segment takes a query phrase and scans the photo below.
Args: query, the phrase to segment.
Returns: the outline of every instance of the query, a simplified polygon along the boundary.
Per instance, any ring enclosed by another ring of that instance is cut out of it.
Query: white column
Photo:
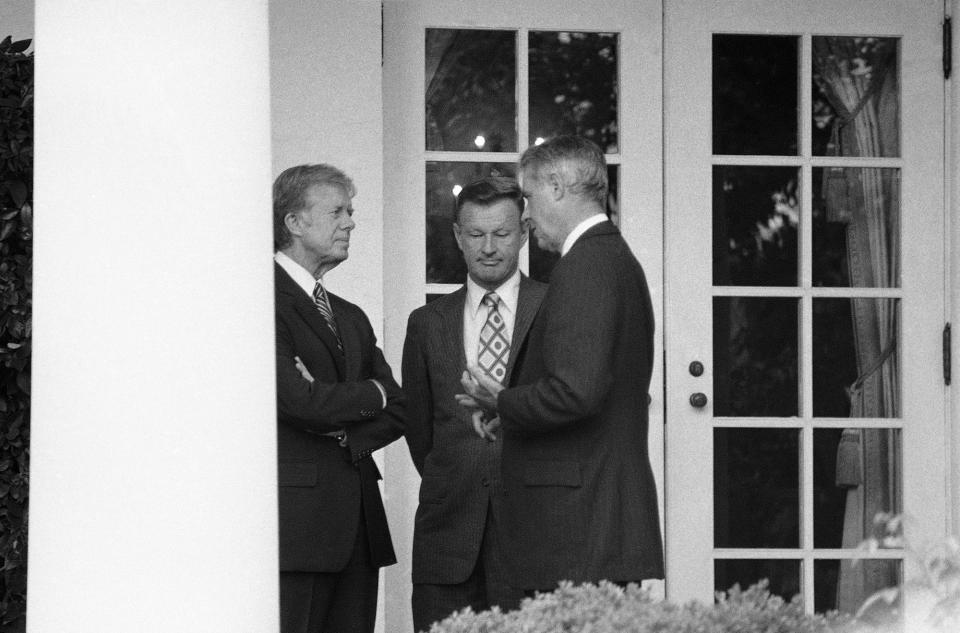
[[[266,633],[278,630],[275,417],[267,6],[264,0],[139,0],[135,2],[37,0],[34,372],[28,626],[29,633],[195,632]]]

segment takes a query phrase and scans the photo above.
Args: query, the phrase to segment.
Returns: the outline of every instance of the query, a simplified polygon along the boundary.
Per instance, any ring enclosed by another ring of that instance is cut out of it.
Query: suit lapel
[[[461,374],[466,367],[466,359],[463,340],[463,319],[464,303],[466,296],[466,287],[462,286],[459,290],[434,301],[436,311],[440,317],[441,325],[440,330],[441,344],[449,370],[455,375],[458,381]]]
[[[354,322],[349,319],[344,318],[346,311],[345,301],[339,297],[328,292],[328,296],[330,299],[334,317],[340,335],[343,348],[342,358],[344,362],[345,380],[350,381],[358,380],[360,375],[362,346],[359,333]]]
[[[518,296],[517,311],[515,319],[508,362],[504,384],[509,384],[510,377],[520,348],[539,309],[544,293],[541,287],[537,288],[526,276],[521,276],[520,288]]]
[[[334,336],[322,315],[307,295],[280,266],[275,264],[275,283],[277,292],[303,320],[328,349],[342,378],[345,374],[345,363],[344,356],[340,351]],[[341,322],[337,320],[338,328]]]

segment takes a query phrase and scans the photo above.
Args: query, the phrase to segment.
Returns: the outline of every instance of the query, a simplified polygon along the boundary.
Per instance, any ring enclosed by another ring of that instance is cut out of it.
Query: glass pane
[[[812,40],[813,85],[812,89],[813,119],[812,151],[814,156],[846,156],[895,157],[900,155],[899,39],[892,38],[826,36],[814,36]]]
[[[799,171],[795,168],[768,167],[714,166],[713,171],[713,285],[718,286],[734,285],[751,286],[796,286],[798,282],[798,230],[800,211]]]
[[[715,577],[714,588],[716,592],[727,591],[735,585],[739,585],[744,590],[762,580],[767,580],[770,593],[779,596],[788,601],[800,593],[801,571],[801,560],[760,559],[731,559],[729,560],[715,560]]]
[[[902,507],[901,433],[899,429],[849,429],[815,429],[814,438],[814,548],[855,548],[864,540],[871,537],[882,538],[885,534],[883,526],[875,523],[877,513],[901,514]]]
[[[814,563],[814,609],[819,613],[835,610],[848,614],[855,614],[866,599],[877,591],[902,585],[902,562],[897,560],[817,560]],[[880,625],[899,622],[900,599],[888,606],[882,599],[876,605],[861,616],[865,623]]]
[[[456,196],[462,187],[482,177],[493,175],[516,176],[516,166],[512,163],[476,163],[427,161],[426,167],[426,283],[466,283],[466,267],[454,237],[452,226],[455,218]]]
[[[618,35],[611,33],[594,33],[531,31],[529,37],[529,76],[530,144],[561,134],[577,134],[589,138],[609,154],[618,153]]]
[[[517,110],[516,99],[516,35],[513,31],[443,29],[427,29],[425,56],[425,95],[426,149],[453,151],[516,151],[518,146],[516,127]]]
[[[766,429],[716,428],[714,432],[714,533],[715,547],[743,548],[784,547],[800,547],[799,527],[800,490],[799,429]]]
[[[536,238],[531,234],[528,239],[529,251],[529,276],[534,279],[549,284],[550,275],[559,258],[559,254],[543,250],[538,246]],[[607,215],[613,223],[619,226],[620,222],[619,187],[619,165],[607,165],[608,181]]]
[[[895,418],[900,416],[900,368],[898,345],[899,300],[875,298],[814,298],[813,304],[813,412],[816,417]]]
[[[734,297],[713,297],[713,342],[714,416],[767,416],[786,417],[799,415],[798,341],[799,303],[797,299]]]
[[[789,36],[736,35],[714,34],[713,42],[713,153],[745,155],[798,155],[798,70],[798,37]]]
[[[817,167],[812,169],[813,187],[813,281],[816,286],[841,287],[900,287],[900,171],[896,169],[866,168]]]

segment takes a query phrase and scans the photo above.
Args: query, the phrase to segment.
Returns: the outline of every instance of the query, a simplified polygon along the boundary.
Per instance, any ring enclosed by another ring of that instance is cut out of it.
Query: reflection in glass
[[[741,35],[714,34],[713,40],[713,153],[743,155],[798,155],[798,70],[798,38],[792,36]]]
[[[529,248],[529,276],[534,279],[549,284],[550,275],[561,254],[544,250],[539,247],[532,231],[528,240]],[[620,222],[619,169],[618,165],[607,165],[608,181],[607,215],[613,223],[619,226]]]
[[[900,382],[898,344],[899,299],[877,298],[814,298],[813,303],[813,414],[818,417],[895,418],[900,416]]]
[[[760,581],[765,579],[769,582],[768,589],[770,593],[789,601],[801,591],[800,581],[801,561],[781,559],[730,559],[728,560],[715,560],[714,590],[717,592],[726,591],[737,584],[744,590]]]
[[[900,173],[899,169],[867,168],[815,167],[812,172],[813,184],[813,281],[815,286],[844,287],[900,287]]]
[[[575,134],[583,136],[597,143],[606,154],[618,152],[618,41],[618,36],[613,33],[598,33],[531,31],[529,35],[529,72],[530,144],[534,144],[537,138],[547,139],[560,134]]]
[[[899,514],[902,510],[901,431],[897,429],[823,429],[814,430],[814,548],[855,548],[864,540],[871,537],[881,538],[884,534],[883,525],[877,525],[874,519],[878,513]]]
[[[798,282],[798,228],[800,212],[799,171],[791,167],[764,167],[714,166],[713,174],[713,285],[718,286],[732,285],[755,286],[796,286]]]
[[[796,429],[716,428],[714,432],[714,546],[720,548],[799,547],[800,472],[799,447],[800,431]]]
[[[713,297],[713,335],[714,416],[769,416],[786,417],[799,415],[798,346],[799,303],[797,299],[739,297]]]
[[[426,149],[452,151],[516,151],[518,146],[516,127],[516,35],[514,31],[447,29],[427,29],[425,55],[425,95]]]
[[[511,163],[476,163],[427,161],[426,167],[426,283],[466,283],[466,267],[453,235],[456,204],[456,195],[462,187],[480,178],[492,175],[516,177],[516,165]]]
[[[813,86],[813,155],[819,156],[899,157],[900,113],[899,76],[899,39],[892,38],[826,36],[814,36],[812,40]]]
[[[835,610],[851,615],[856,613],[867,597],[880,590],[902,585],[902,562],[898,560],[883,559],[879,560],[847,560],[814,560],[814,610],[819,613]],[[900,602],[898,598],[892,605],[888,605],[882,600],[861,615],[864,622],[876,626],[885,624],[896,623],[899,619]]]

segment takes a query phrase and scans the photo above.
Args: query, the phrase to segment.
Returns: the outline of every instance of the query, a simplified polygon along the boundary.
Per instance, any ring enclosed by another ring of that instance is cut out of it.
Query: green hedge
[[[0,471],[0,631],[14,633],[25,630],[27,519],[29,440],[32,245],[33,137],[33,53],[26,53],[30,40],[14,42],[9,36],[0,43],[0,299],[3,308],[0,314]]]

